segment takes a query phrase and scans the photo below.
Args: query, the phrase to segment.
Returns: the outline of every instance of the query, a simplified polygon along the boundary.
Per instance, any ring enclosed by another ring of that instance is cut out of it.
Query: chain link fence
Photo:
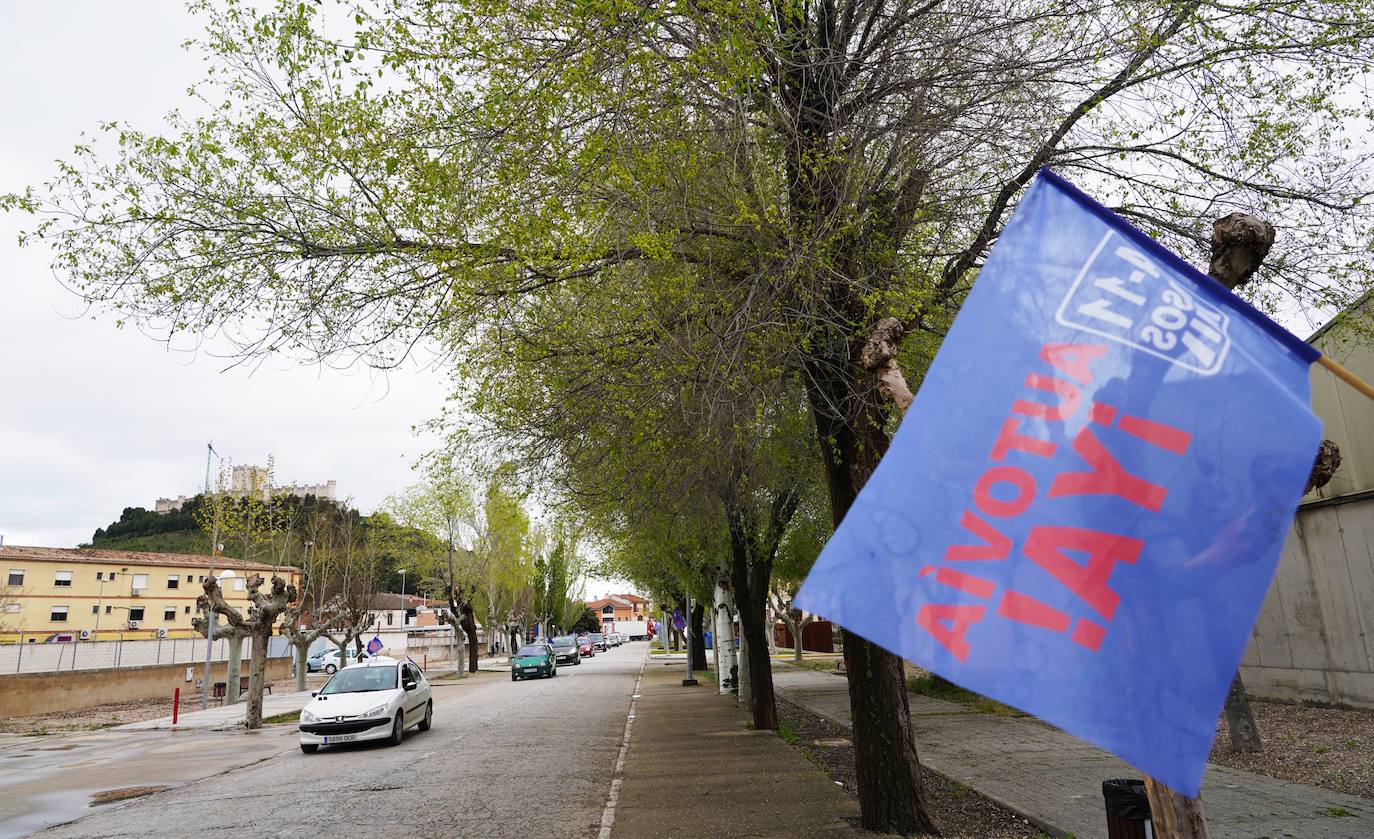
[[[206,638],[123,639],[121,632],[102,632],[100,641],[78,640],[56,643],[43,643],[47,635],[21,635],[19,643],[0,644],[0,674],[34,673],[150,666],[170,664],[193,664],[206,661]],[[290,657],[291,649],[284,639],[275,636],[269,640],[268,658]],[[224,662],[228,656],[228,642],[222,639],[214,641],[211,659]],[[242,655],[245,662],[250,656],[252,641],[247,639],[242,646]]]

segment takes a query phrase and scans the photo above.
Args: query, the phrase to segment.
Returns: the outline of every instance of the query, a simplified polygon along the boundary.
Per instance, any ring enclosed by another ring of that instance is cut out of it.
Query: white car
[[[387,740],[393,745],[401,743],[406,729],[416,725],[422,731],[430,730],[432,722],[432,702],[431,689],[419,668],[412,663],[379,656],[345,667],[333,675],[302,711],[300,719],[300,747],[303,752],[314,753],[320,746],[360,741]]]
[[[319,660],[319,668],[332,675],[339,669],[339,651],[335,649],[323,653]],[[360,655],[351,649],[346,652],[345,666],[367,659],[368,654],[364,651]]]

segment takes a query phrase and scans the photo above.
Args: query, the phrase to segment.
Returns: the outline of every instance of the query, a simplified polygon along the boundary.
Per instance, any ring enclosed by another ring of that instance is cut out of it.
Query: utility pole
[[[692,606],[691,596],[688,592],[685,596],[684,622],[683,633],[687,654],[687,667],[686,676],[682,681],[682,686],[694,686],[698,683],[693,674],[693,641],[691,620]]]

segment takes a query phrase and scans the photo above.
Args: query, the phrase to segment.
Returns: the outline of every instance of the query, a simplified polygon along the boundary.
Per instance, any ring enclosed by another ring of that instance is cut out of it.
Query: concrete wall
[[[1252,696],[1292,702],[1331,704],[1374,709],[1374,498],[1337,499],[1301,509],[1289,534],[1274,581],[1264,603],[1242,663],[1242,674]]]
[[[77,710],[108,704],[155,698],[166,698],[169,715],[174,690],[181,687],[183,710],[199,709],[198,683],[204,667],[183,664],[51,673],[26,673],[0,676],[0,718],[33,714]],[[267,679],[274,680],[290,678],[291,662],[287,659],[270,659],[267,663]],[[212,667],[213,680],[224,681],[227,665],[218,663]],[[245,661],[241,675],[248,675]],[[188,669],[192,671],[192,680],[187,678]]]

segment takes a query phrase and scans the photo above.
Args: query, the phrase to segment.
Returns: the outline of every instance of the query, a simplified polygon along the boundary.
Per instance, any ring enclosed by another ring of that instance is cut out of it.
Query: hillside
[[[149,534],[131,535],[101,538],[90,543],[90,547],[112,550],[146,551],[162,553],[195,554],[209,554],[209,537],[202,531],[195,529]]]

